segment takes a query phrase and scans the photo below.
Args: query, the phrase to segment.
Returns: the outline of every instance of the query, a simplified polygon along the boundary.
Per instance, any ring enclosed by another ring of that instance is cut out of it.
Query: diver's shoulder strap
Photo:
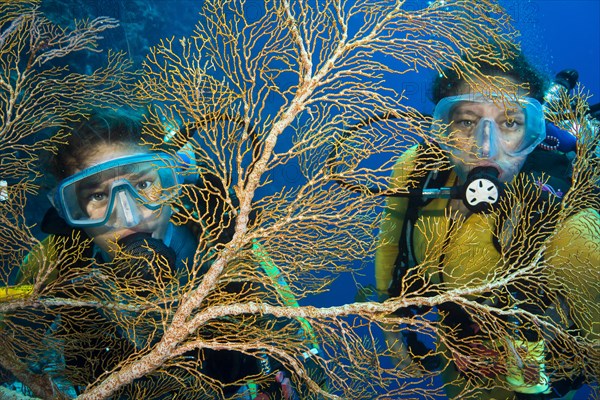
[[[41,228],[42,232],[53,235],[62,236],[71,236],[73,232],[74,228],[68,225],[66,221],[60,216],[58,212],[54,207],[50,207],[45,213],[41,223]]]
[[[563,153],[555,151],[550,151],[537,148],[529,154],[519,173],[541,177],[542,173],[547,179],[548,190],[552,189],[560,195],[566,193],[570,188],[572,183],[573,167],[572,160]]]
[[[553,176],[560,176],[569,177],[572,173],[572,162],[566,154],[556,151],[535,148],[528,156],[520,172],[539,171],[543,171]]]
[[[543,215],[547,216],[554,212],[561,203],[564,196],[570,189],[572,184],[573,164],[571,159],[565,154],[558,151],[535,148],[527,157],[517,176],[524,181],[539,187],[541,190],[536,202],[539,207],[539,212],[531,214],[531,218],[526,223],[532,226],[537,225],[537,220]],[[502,235],[500,231],[504,225],[502,221],[509,218],[507,209],[499,215],[501,222],[497,224],[496,228],[497,232],[493,236],[493,243],[496,249],[500,254],[510,252],[510,248],[504,249],[500,243],[499,238]],[[544,231],[549,233],[552,229],[551,218],[543,225]],[[538,240],[543,240],[548,235],[537,235]]]

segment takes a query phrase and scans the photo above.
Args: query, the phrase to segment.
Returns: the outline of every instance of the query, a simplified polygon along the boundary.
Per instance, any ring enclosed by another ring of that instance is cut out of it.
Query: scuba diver
[[[414,146],[401,155],[394,168],[392,178],[393,186],[400,188],[409,187],[408,192],[388,196],[375,259],[376,290],[381,299],[420,292],[428,281],[449,289],[471,282],[485,282],[503,262],[503,254],[515,265],[524,265],[547,236],[532,238],[530,253],[510,252],[510,238],[489,212],[502,200],[505,185],[510,185],[516,178],[534,175],[548,178],[541,190],[547,196],[543,211],[550,214],[571,186],[572,158],[565,154],[573,150],[574,137],[545,122],[543,105],[546,82],[521,54],[507,61],[511,67],[506,71],[477,58],[479,72],[485,76],[502,77],[519,86],[517,97],[494,92],[487,83],[470,80],[450,69],[439,75],[433,84],[434,108],[431,143]],[[546,352],[543,339],[533,332],[525,332],[526,341],[514,341],[513,345],[528,349],[528,356],[519,363],[498,352],[496,347],[474,346],[469,357],[457,358],[440,342],[438,348],[451,363],[441,372],[449,398],[459,395],[468,377],[465,372],[478,375],[474,378],[488,387],[477,391],[478,398],[523,399],[571,398],[582,383],[581,376],[555,381],[545,369]],[[553,272],[562,278],[568,292],[577,293],[569,301],[572,326],[586,340],[599,340],[598,309],[590,310],[585,304],[598,304],[600,296],[598,289],[600,258],[600,215],[596,209],[588,208],[571,215],[547,244],[544,255],[556,255],[549,261]],[[399,366],[417,360],[425,371],[439,368],[441,360],[433,357],[427,345],[413,332],[394,333],[390,331],[385,333],[387,345],[400,355],[396,361]],[[448,331],[469,343],[484,343],[486,338],[464,309],[454,303],[444,303],[436,309]],[[409,275],[426,257],[426,251],[443,246],[439,263],[430,267],[428,276],[418,279]],[[516,303],[535,297],[536,284],[513,287]],[[548,306],[541,294],[539,304],[527,310],[543,316]],[[414,309],[396,312],[401,316],[407,317],[432,310]],[[567,72],[562,78],[572,81],[574,75]],[[431,164],[440,165],[440,169],[432,172]],[[583,281],[570,274],[588,276]],[[542,226],[549,233],[552,227]],[[429,146],[438,146],[435,152]],[[588,312],[577,313],[583,308]]]
[[[132,291],[143,297],[151,293],[151,286],[174,284],[174,296],[181,295],[177,288],[186,284],[187,265],[192,263],[199,241],[197,232],[203,228],[174,224],[172,218],[177,211],[172,204],[181,194],[181,184],[191,180],[198,185],[210,183],[212,192],[224,190],[218,180],[185,173],[195,162],[190,152],[182,151],[175,155],[154,151],[141,144],[142,117],[130,109],[113,111],[97,111],[73,129],[67,143],[61,146],[54,157],[52,165],[58,184],[49,196],[53,207],[47,213],[42,223],[42,230],[50,235],[42,242],[42,248],[30,253],[22,265],[20,283],[24,285],[34,283],[43,262],[57,262],[58,266],[45,281],[47,286],[58,279],[70,283],[63,291],[67,298],[81,299],[90,291],[102,297],[102,277],[80,276],[82,270],[91,275],[90,262],[96,265],[91,269],[108,270],[122,282],[122,292],[125,299]],[[160,323],[147,315],[140,323],[149,322],[137,332],[126,332],[100,308],[80,307],[76,310],[65,306],[55,314],[42,316],[38,320],[43,330],[50,330],[61,340],[69,395],[77,395],[88,385],[148,344],[158,342],[160,335],[154,332]],[[210,380],[221,382],[223,396],[245,399],[297,399],[302,390],[291,386],[288,372],[275,360],[265,355],[260,357],[229,350],[200,349],[185,353],[183,363],[189,367],[175,368],[171,375],[181,384],[186,378],[177,374],[193,365]],[[197,196],[225,231],[233,226],[232,220],[228,220],[220,196]],[[170,391],[166,390],[161,398],[192,398],[215,398],[203,392],[181,393],[182,385]],[[262,292],[256,284],[236,282],[222,289],[226,292],[239,293]],[[306,321],[265,321],[272,329],[280,324],[298,323],[298,335],[309,335]],[[76,239],[88,245],[66,256],[60,254],[59,244],[68,249]],[[262,374],[273,374],[273,382],[255,385],[251,379]],[[306,364],[318,371],[318,366],[310,356],[318,352],[316,345],[308,356],[303,355]],[[160,384],[149,376],[136,381],[156,388]],[[226,235],[222,234],[216,240],[223,244]],[[201,332],[209,340],[212,332]],[[201,273],[205,273],[209,266],[203,266]],[[121,392],[120,398],[131,396]]]

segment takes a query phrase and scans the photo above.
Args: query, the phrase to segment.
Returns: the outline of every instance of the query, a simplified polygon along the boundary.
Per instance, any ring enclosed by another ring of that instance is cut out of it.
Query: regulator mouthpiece
[[[463,188],[462,198],[464,203],[469,210],[475,213],[489,213],[499,201],[504,191],[504,185],[498,180],[499,172],[496,168],[490,167],[476,167],[468,175]]]

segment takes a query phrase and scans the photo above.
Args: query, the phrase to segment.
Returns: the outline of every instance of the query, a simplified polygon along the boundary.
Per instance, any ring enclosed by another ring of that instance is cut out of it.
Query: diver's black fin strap
[[[418,207],[410,204],[419,201],[419,199],[410,197],[407,209],[405,216],[399,241],[399,252],[395,262],[393,277],[392,281],[388,290],[389,297],[397,297],[400,293],[402,282],[406,277],[410,265],[414,264],[414,255],[412,251],[412,231],[417,218],[418,218]]]
[[[408,278],[409,269],[417,264],[413,244],[413,235],[414,227],[419,217],[419,210],[433,199],[425,199],[414,196],[409,197],[398,245],[399,252],[396,260],[391,284],[388,290],[389,296],[394,297],[399,296],[402,289],[403,282]],[[450,175],[450,167],[431,171],[424,175],[418,172],[431,167],[427,165],[431,160],[428,154],[428,147],[436,144],[423,144],[418,147],[414,167],[410,174],[410,180],[416,182],[414,187],[422,189],[427,188],[438,188],[443,186],[447,181]],[[431,371],[439,368],[440,362],[439,357],[430,355],[430,349],[420,339],[416,331],[403,330],[402,335],[411,353],[417,355],[419,362],[424,369]],[[404,317],[409,317],[426,311],[426,307],[412,307],[398,310],[394,314]],[[415,280],[406,290],[410,292],[418,290],[420,285],[419,280]],[[445,159],[440,164],[441,168],[449,164],[449,160]]]
[[[399,252],[396,260],[391,284],[388,290],[388,294],[392,297],[399,296],[403,280],[405,279],[408,269],[416,264],[412,239],[413,235],[414,226],[419,216],[419,209],[429,203],[433,199],[424,199],[411,196],[409,199],[398,245]],[[418,173],[431,160],[428,156],[428,148],[436,144],[421,144],[417,149],[417,155],[414,163],[415,167],[411,172],[409,181],[416,181],[414,188],[424,189],[425,188],[438,188],[444,186],[450,175],[450,168],[444,168],[440,170],[431,171],[424,176]],[[444,160],[441,165],[449,164],[449,160]]]

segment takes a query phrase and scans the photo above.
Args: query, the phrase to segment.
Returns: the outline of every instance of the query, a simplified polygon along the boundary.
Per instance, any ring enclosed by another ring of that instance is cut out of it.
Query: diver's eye
[[[144,180],[146,181],[141,181],[136,184],[136,189],[141,190],[146,190],[150,188],[152,186],[153,182],[149,180]]]
[[[502,127],[508,130],[515,131],[521,128],[523,124],[522,123],[518,121],[513,119],[514,120],[506,120],[503,124],[502,122]]]
[[[95,192],[88,196],[87,197],[88,201],[92,202],[93,201],[98,202],[105,201],[107,198],[107,194],[103,192]]]
[[[458,127],[461,128],[470,128],[474,125],[474,121],[472,120],[467,119],[463,119],[455,122]]]
[[[458,121],[458,124],[465,127],[469,127],[473,125],[473,121],[469,121],[468,119],[465,119],[461,121]]]

